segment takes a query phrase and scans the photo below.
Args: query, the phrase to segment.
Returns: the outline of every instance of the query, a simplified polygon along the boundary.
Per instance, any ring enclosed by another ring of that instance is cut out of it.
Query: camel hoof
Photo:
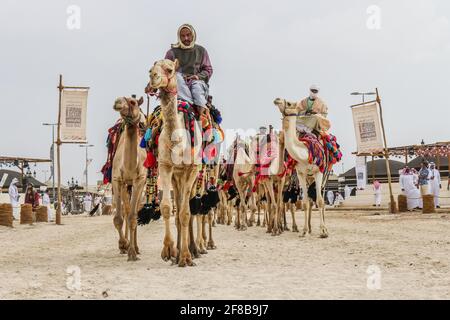
[[[131,248],[128,252],[128,261],[136,261],[140,260],[137,256],[137,254],[135,250],[131,250]]]
[[[298,226],[293,226],[292,232],[299,232],[298,228],[296,227]]]
[[[129,242],[128,240],[122,241],[119,240],[119,246],[120,254],[127,254],[128,252],[129,246]]]
[[[190,267],[195,266],[197,265],[190,259],[183,259],[179,262],[178,266],[181,267],[192,266]]]
[[[286,225],[284,228],[284,231],[290,231],[290,230]]]
[[[328,233],[324,232],[320,234],[320,238],[324,239],[327,238],[328,238]]]
[[[161,258],[166,262],[172,259],[177,257],[177,252],[175,248],[173,247],[168,246],[164,246],[161,253]]]
[[[200,254],[207,254],[208,253],[206,249],[200,249],[199,253],[200,251]]]
[[[217,248],[213,242],[209,242],[211,243],[208,243],[207,249],[210,250],[215,250]]]

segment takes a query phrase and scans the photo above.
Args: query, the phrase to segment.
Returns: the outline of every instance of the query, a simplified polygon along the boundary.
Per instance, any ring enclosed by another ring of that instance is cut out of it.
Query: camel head
[[[113,107],[114,110],[119,112],[122,119],[124,119],[125,123],[129,125],[135,125],[141,121],[143,115],[140,109],[140,106],[143,102],[143,96],[138,100],[134,98],[120,97],[115,100]]]
[[[274,100],[274,104],[278,107],[283,116],[295,115],[298,114],[298,103],[296,102],[291,102],[284,99],[278,98]]]
[[[154,66],[150,69],[149,73],[150,77],[150,81],[145,89],[146,93],[158,91],[156,90],[160,89],[165,89],[163,90],[169,93],[176,92],[177,85],[176,80],[176,71],[178,68],[179,64],[178,60],[172,61],[168,59],[165,59],[155,62]]]

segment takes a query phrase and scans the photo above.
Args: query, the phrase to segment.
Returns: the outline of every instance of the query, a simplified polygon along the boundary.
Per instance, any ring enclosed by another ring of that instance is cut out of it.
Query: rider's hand
[[[187,76],[186,79],[189,80],[199,80],[199,77],[196,75],[190,75],[192,76]]]

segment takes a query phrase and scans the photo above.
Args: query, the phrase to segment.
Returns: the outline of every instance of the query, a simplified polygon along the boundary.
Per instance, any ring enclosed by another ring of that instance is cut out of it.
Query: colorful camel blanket
[[[222,120],[220,112],[215,108],[211,108],[211,118],[202,116],[187,102],[182,100],[178,100],[177,110],[183,114],[184,125],[190,136],[191,149],[194,150],[195,138],[194,134],[195,128],[195,122],[199,122],[202,130],[202,162],[205,164],[216,162],[219,152],[219,146],[224,140],[224,134],[220,124]],[[149,125],[141,141],[140,147],[147,149],[147,158],[144,164],[145,167],[150,168],[156,167],[158,154],[158,142],[163,126],[163,119],[160,106],[157,106],[149,117],[148,122]]]
[[[340,161],[342,157],[342,152],[340,151],[340,147],[335,136],[326,132],[322,131],[319,138],[315,134],[305,133],[299,137],[299,141],[301,141],[307,146],[309,153],[308,163],[313,164],[319,167],[320,172],[330,172],[334,164]],[[296,161],[288,155],[288,162],[287,167],[291,168],[295,167]]]
[[[113,161],[117,148],[120,136],[124,130],[126,125],[123,119],[119,119],[114,126],[108,129],[108,134],[106,142],[106,146],[108,150],[107,155],[107,160],[103,167],[102,167],[101,171],[103,175],[103,183],[106,184],[112,182],[112,167]],[[140,135],[142,136],[145,124],[140,122],[137,128]]]
[[[106,142],[106,146],[108,150],[107,156],[107,160],[103,167],[102,167],[101,171],[103,175],[103,183],[106,184],[112,182],[112,165],[114,157],[117,147],[120,135],[124,131],[125,125],[122,119],[119,119],[114,126],[109,129],[107,138]]]

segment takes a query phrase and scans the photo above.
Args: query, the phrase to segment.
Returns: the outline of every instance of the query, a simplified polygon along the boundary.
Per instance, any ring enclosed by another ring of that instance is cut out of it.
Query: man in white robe
[[[334,204],[334,194],[332,190],[330,190],[327,192],[327,196],[330,207],[331,206]]]
[[[46,190],[43,195],[42,200],[42,205],[47,207],[48,217],[48,218],[50,222],[54,221],[54,213],[52,208],[51,207],[51,203],[50,198],[48,192],[48,190]]]
[[[84,198],[84,211],[86,212],[90,212],[92,208],[92,198],[90,194],[91,193],[87,193]]]
[[[436,208],[440,208],[439,203],[439,195],[441,187],[441,179],[439,170],[436,169],[435,163],[431,162],[430,165],[429,176],[428,176],[430,187],[430,192],[434,197],[434,204]]]
[[[19,211],[20,206],[19,199],[20,197],[19,192],[17,186],[18,182],[19,182],[17,178],[13,178],[10,184],[9,191],[8,189],[11,204],[12,206],[13,212],[13,216],[15,220],[19,220],[20,216],[20,209]]]
[[[403,193],[407,198],[407,207],[409,211],[416,209],[422,208],[422,203],[420,191],[417,187],[418,181],[418,177],[411,171],[409,167],[406,167],[402,172],[400,176],[400,183],[401,189]]]
[[[381,183],[377,180],[375,180],[373,184],[373,188],[375,200],[375,202],[374,206],[379,207],[381,206],[381,198],[382,190]]]
[[[351,194],[351,188],[347,185],[346,184],[344,190],[345,200],[349,198]]]

